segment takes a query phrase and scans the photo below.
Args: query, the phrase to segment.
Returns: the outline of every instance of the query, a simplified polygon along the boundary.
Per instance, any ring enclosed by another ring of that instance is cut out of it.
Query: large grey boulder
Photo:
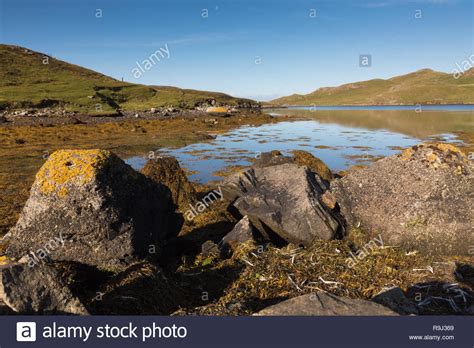
[[[224,181],[222,188],[225,198],[230,200],[243,216],[247,215],[253,225],[261,234],[269,239],[276,235],[288,242],[309,246],[315,239],[329,240],[342,235],[344,229],[342,221],[328,208],[320,202],[320,197],[327,188],[325,182],[308,168],[294,164],[282,164],[266,167],[255,167],[229,177]]]
[[[51,266],[45,264],[37,265],[32,267],[27,264],[12,264],[8,265],[0,266],[0,300],[15,312],[22,314],[31,314],[35,313],[44,314],[66,314],[87,315],[88,312],[79,299],[73,295],[65,281],[57,270]]]
[[[359,299],[348,299],[340,297],[320,291],[315,293],[303,295],[284,301],[266,308],[254,314],[260,316],[282,316],[286,315],[291,316],[394,316],[398,314],[379,304],[370,301]]]
[[[344,178],[332,181],[331,189],[349,225],[358,226],[371,237],[380,235],[385,245],[400,246],[409,249],[415,249],[433,254],[443,254],[468,255],[470,246],[474,245],[474,164],[455,146],[444,144],[421,144],[408,149],[400,154],[382,159],[365,168],[350,173]]]
[[[37,174],[28,199],[17,223],[6,236],[7,256],[18,259],[27,254],[37,263],[46,259],[77,262],[109,269],[121,269],[134,260],[148,255],[148,251],[157,249],[159,243],[168,237],[176,235],[180,227],[179,220],[174,212],[174,206],[168,189],[153,182],[142,174],[135,171],[115,155],[107,151],[99,150],[60,150],[52,154]]]

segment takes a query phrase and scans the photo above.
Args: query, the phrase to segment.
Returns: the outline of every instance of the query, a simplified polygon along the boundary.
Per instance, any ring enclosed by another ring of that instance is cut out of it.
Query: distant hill
[[[296,94],[272,100],[270,104],[289,105],[405,105],[428,104],[474,104],[474,68],[472,68],[456,79],[451,74],[425,69],[385,80],[381,79],[376,79],[360,82],[345,84],[338,87],[328,87],[318,89],[311,93],[304,95]]]
[[[236,105],[244,103],[256,103],[247,99],[234,98],[223,93],[201,91],[162,86],[149,86],[122,82],[94,71],[58,60],[41,53],[21,47],[9,45],[0,45],[0,110],[7,107],[14,108],[60,106],[70,111],[77,111],[87,113],[112,113],[118,109],[127,110],[145,110],[154,107],[170,106],[184,108],[191,108],[210,99],[214,99],[219,103],[231,105]],[[97,104],[101,104],[101,109],[97,109]]]

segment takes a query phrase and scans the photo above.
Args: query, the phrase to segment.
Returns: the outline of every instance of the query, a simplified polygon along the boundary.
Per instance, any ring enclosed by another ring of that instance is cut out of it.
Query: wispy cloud
[[[412,4],[417,4],[440,5],[444,5],[455,4],[460,0],[388,0],[386,1],[371,2],[360,4],[361,7],[368,8],[381,8],[385,7]]]
[[[246,39],[246,32],[231,32],[223,33],[212,33],[192,34],[179,37],[171,37],[167,40],[166,38],[154,41],[143,42],[137,41],[115,41],[74,43],[74,47],[86,47],[117,48],[124,49],[127,48],[154,47],[161,47],[166,44],[176,46],[183,46],[203,43],[222,42],[240,40]]]
[[[245,38],[245,32],[233,32],[231,33],[213,33],[193,34],[177,38],[174,38],[157,42],[153,42],[146,45],[147,46],[158,46],[166,43],[170,45],[187,45],[200,43],[211,42],[218,42],[229,41],[240,40]]]
[[[393,5],[391,2],[375,2],[377,3],[373,3],[363,4],[362,7],[367,8],[380,8],[387,7]]]

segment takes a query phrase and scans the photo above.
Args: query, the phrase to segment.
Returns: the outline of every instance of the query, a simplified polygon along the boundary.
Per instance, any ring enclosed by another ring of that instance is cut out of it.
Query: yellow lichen
[[[8,264],[12,262],[13,261],[8,258],[9,257],[4,256],[0,256],[0,266],[3,265],[4,265]]]
[[[104,150],[93,149],[95,150],[59,150],[53,153],[39,171],[36,176],[36,183],[43,194],[56,194],[60,197],[65,197],[68,193],[68,183],[74,183],[78,185],[83,185],[91,182],[97,173],[97,169],[102,167],[111,156],[111,152]]]
[[[436,162],[438,160],[438,156],[434,153],[428,153],[430,154],[426,155],[426,159],[430,162]]]
[[[423,144],[417,145],[406,149],[402,151],[401,156],[402,160],[408,160],[419,150],[428,148],[434,151],[434,152],[428,154],[426,157],[430,162],[434,162],[439,156],[436,155],[436,153],[441,153],[446,154],[453,153],[459,155],[462,159],[466,155],[457,147],[451,144],[441,143],[425,143]]]
[[[401,154],[401,159],[405,161],[409,160],[413,155],[415,152],[415,151],[412,147],[405,149]]]
[[[435,148],[444,152],[452,152],[460,154],[460,155],[464,156],[464,154],[460,149],[455,146],[451,144],[441,143],[433,143],[435,144],[430,144],[430,147]]]
[[[434,169],[445,168],[453,168],[455,174],[459,175],[464,174],[468,171],[469,161],[466,155],[457,147],[451,144],[441,143],[426,143],[414,146],[403,151],[399,156],[403,161],[407,161],[413,158],[418,151],[425,150],[424,152],[421,152],[422,160],[428,163],[429,167]]]

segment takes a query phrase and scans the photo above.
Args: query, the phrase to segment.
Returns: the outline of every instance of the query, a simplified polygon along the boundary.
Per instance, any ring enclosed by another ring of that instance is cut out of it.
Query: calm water
[[[470,111],[474,111],[474,105],[402,105],[398,106],[384,105],[379,106],[294,106],[286,108],[292,110],[310,110],[314,111],[321,110],[381,110],[418,111]]]
[[[250,165],[252,160],[262,152],[277,150],[287,154],[293,150],[305,150],[322,159],[332,170],[339,171],[356,164],[367,164],[379,157],[391,155],[398,152],[400,147],[408,147],[426,140],[444,141],[456,144],[462,141],[456,136],[456,132],[474,132],[474,112],[454,112],[419,112],[399,110],[362,110],[329,110],[292,108],[292,109],[271,110],[272,114],[282,116],[286,114],[301,116],[301,120],[286,121],[254,127],[246,126],[218,136],[212,142],[193,144],[179,149],[163,148],[162,152],[176,157],[186,169],[197,172],[189,176],[193,181],[206,182],[219,179],[214,172],[223,170],[229,166]],[[142,156],[128,158],[127,162],[137,169],[143,166],[147,159]]]

